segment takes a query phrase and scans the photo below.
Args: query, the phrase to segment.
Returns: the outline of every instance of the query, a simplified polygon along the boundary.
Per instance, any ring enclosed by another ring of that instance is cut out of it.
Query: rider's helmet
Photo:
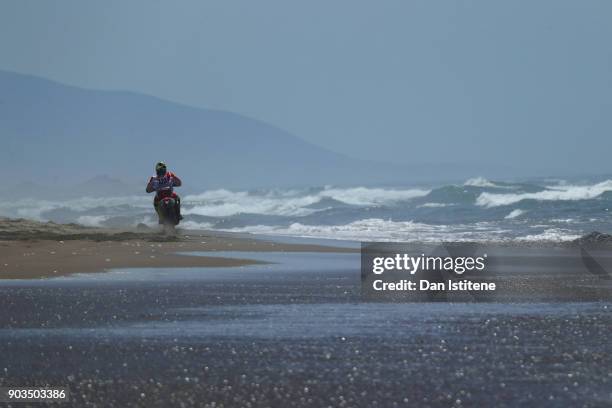
[[[161,161],[156,164],[155,169],[157,176],[160,177],[165,175],[167,171],[167,167],[165,163]]]

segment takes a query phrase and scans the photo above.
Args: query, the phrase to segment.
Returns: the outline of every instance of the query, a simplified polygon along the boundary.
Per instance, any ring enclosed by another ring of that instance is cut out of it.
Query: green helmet
[[[166,174],[167,168],[166,164],[162,161],[160,161],[155,165],[155,169],[157,176],[162,176]]]

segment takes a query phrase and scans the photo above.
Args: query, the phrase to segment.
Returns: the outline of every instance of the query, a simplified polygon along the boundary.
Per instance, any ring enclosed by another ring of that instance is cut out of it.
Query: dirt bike
[[[180,224],[179,212],[177,206],[180,206],[180,201],[172,196],[168,196],[161,198],[158,204],[158,209],[159,223],[163,225],[164,233],[174,235],[176,231],[175,230],[176,225]],[[167,189],[161,189],[162,191]]]

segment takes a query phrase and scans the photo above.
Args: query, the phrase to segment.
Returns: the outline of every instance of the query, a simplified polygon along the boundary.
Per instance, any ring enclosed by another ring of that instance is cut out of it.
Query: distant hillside
[[[446,168],[416,167],[385,165],[352,159],[313,145],[271,125],[228,112],[194,108],[135,93],[86,90],[35,77],[0,71],[0,132],[2,143],[0,151],[3,175],[10,180],[9,185],[30,182],[41,185],[65,187],[102,174],[124,181],[144,180],[151,174],[154,162],[164,159],[195,190],[219,188],[283,187],[301,185],[394,183],[410,183],[435,178],[472,176],[477,170]]]

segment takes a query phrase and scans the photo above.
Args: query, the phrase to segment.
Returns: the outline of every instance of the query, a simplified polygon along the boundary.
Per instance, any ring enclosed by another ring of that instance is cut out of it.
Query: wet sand
[[[116,268],[214,267],[247,265],[257,262],[248,259],[190,256],[186,253],[197,251],[252,251],[345,252],[354,250],[320,245],[302,244],[283,244],[276,242],[247,238],[229,234],[182,230],[174,237],[168,237],[153,229],[142,231],[89,228],[71,224],[37,223],[33,221],[0,219],[0,279],[27,279],[53,277],[88,272],[101,272]]]
[[[0,222],[0,254],[7,265],[3,276],[23,279],[0,279],[0,384],[5,387],[66,386],[72,399],[56,406],[153,407],[316,407],[327,406],[366,407],[464,407],[469,406],[524,407],[612,407],[612,343],[608,342],[612,320],[612,301],[590,301],[578,291],[573,302],[490,303],[434,302],[410,303],[370,302],[361,295],[360,254],[351,249],[305,244],[282,244],[222,234],[184,233],[179,239],[162,241],[151,232],[86,230],[77,226],[59,227],[75,231],[44,231],[46,226],[32,225],[40,230],[3,235]],[[588,294],[611,293],[610,281],[589,274]],[[518,290],[527,300],[548,287],[523,279]],[[562,282],[571,286],[574,275],[567,275]],[[37,406],[41,403],[16,403],[12,406]]]
[[[359,255],[347,253],[257,253],[256,260],[271,262],[234,268],[149,269],[121,270],[45,280],[7,281],[0,285],[0,379],[3,385],[63,385],[71,388],[71,401],[58,406],[160,407],[327,406],[391,407],[400,406],[460,407],[467,406],[525,407],[608,406],[612,405],[612,347],[608,339],[612,318],[611,302],[538,303],[530,304],[406,303],[396,304],[363,302],[360,296]]]

